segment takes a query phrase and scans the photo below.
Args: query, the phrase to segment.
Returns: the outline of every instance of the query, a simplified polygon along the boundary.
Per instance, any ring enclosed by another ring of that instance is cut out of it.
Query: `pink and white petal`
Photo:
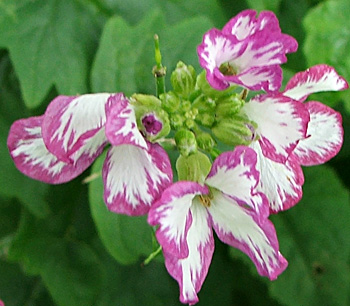
[[[259,136],[259,142],[264,155],[274,161],[279,162],[285,162],[298,143],[299,139],[305,139],[307,127],[309,120],[309,112],[303,104],[279,94],[268,94],[255,97],[243,106],[242,111],[253,121],[257,123],[258,127],[256,132]]]
[[[146,214],[153,203],[158,199],[165,188],[169,186],[172,181],[172,171],[170,162],[166,152],[157,144],[149,144],[148,151],[136,146],[128,145],[114,146],[108,151],[106,159],[104,163],[102,173],[104,184],[104,199],[107,206],[110,211],[129,215],[133,216]]]
[[[310,114],[310,121],[308,127],[307,133],[309,137],[300,141],[293,153],[301,164],[307,166],[322,164],[334,157],[340,151],[343,141],[343,131],[341,114],[329,107],[319,102],[311,101],[305,104]]]
[[[226,80],[231,83],[238,84],[251,90],[264,90],[269,92],[272,91],[276,91],[280,88],[282,81],[282,70],[279,65],[270,65],[272,66],[255,67],[249,68],[236,75],[232,76],[225,76]]]
[[[200,65],[207,71],[207,79],[210,85],[214,88],[218,90],[222,90],[228,87],[229,83],[223,79],[226,77],[220,72],[218,68],[224,63],[231,62],[241,54],[244,50],[245,44],[238,41],[234,37],[225,35],[220,31],[216,29],[213,29],[204,34],[202,43],[198,46],[197,51],[199,58]]]
[[[256,25],[256,11],[254,10],[249,9],[243,11],[230,20],[223,28],[222,32],[225,34],[234,35],[238,38],[236,39],[242,40],[246,38],[257,31],[258,29]]]
[[[83,157],[76,160],[74,164],[63,162],[57,159],[55,155],[51,154],[47,149],[42,138],[41,131],[41,127],[44,115],[39,117],[34,117],[19,120],[13,123],[10,130],[7,142],[8,148],[16,166],[22,173],[34,179],[48,183],[55,184],[63,183],[73,179],[82,173],[85,169],[89,167],[93,160]]]
[[[106,93],[101,93],[97,94],[89,94],[78,96],[58,96],[50,103],[45,113],[42,125],[42,134],[45,144],[49,151],[59,159],[66,162],[72,162],[71,156],[83,146],[100,131],[104,125],[106,120],[105,109],[105,105],[110,94]]]
[[[233,152],[226,152],[221,154],[215,159],[210,172],[205,181],[206,184],[223,192],[243,205],[248,205],[258,211],[265,218],[269,213],[269,206],[264,197],[260,194],[256,194],[256,188],[258,184],[260,175],[256,168],[257,156],[255,151],[249,147],[241,146],[237,146]]]
[[[222,193],[218,191],[214,191],[213,198],[208,209],[212,219],[213,227],[220,240],[242,251],[249,256],[254,263],[260,275],[269,277],[272,281],[287,268],[287,262],[284,257],[280,254],[278,242],[273,224],[267,218],[263,223],[259,222],[259,218],[255,212],[241,206],[232,199],[226,196]]]
[[[305,71],[295,74],[292,78],[287,84],[285,90],[283,94],[296,100],[300,101],[304,101],[310,94],[318,92],[327,91],[337,91],[346,89],[349,87],[347,81],[337,73],[333,67],[323,64],[317,65],[310,68]]]
[[[264,156],[258,143],[251,144],[257,153],[257,168],[261,175],[258,189],[266,195],[269,201],[270,211],[274,213],[286,210],[298,203],[302,196],[302,186],[304,182],[304,178],[302,170],[299,163],[292,154],[286,162],[287,163],[280,163],[272,161]]]
[[[134,109],[125,96],[121,94],[117,94],[110,97],[108,101],[114,101],[111,107],[106,107],[107,118],[106,127],[106,135],[111,144],[115,146],[126,144],[137,146],[141,148],[147,149],[147,143],[146,141],[138,129]]]
[[[148,215],[148,221],[152,226],[159,225],[159,227],[156,232],[157,240],[165,251],[179,258],[184,258],[188,256],[189,252],[187,241],[187,234],[192,222],[192,215],[190,212],[190,207],[195,196],[209,193],[208,187],[200,185],[194,182],[180,181],[170,186],[163,192],[161,197],[151,208]]]
[[[165,262],[166,267],[170,275],[178,282],[180,289],[180,301],[185,304],[193,305],[198,302],[198,298],[197,294],[200,290],[208,272],[214,249],[214,241],[210,222],[207,211],[204,206],[202,206],[197,198],[195,198],[191,207],[192,222],[187,234],[187,242],[189,249],[189,255],[185,258],[181,259],[168,252],[164,252]]]

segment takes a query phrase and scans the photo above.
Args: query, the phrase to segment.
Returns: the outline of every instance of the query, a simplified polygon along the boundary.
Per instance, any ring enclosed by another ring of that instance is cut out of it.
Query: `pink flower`
[[[282,33],[276,16],[271,12],[261,12],[257,19],[255,10],[245,10],[229,21],[224,27],[222,31],[214,28],[210,30],[204,35],[202,43],[199,45],[197,50],[200,64],[206,71],[207,80],[212,87],[218,90],[222,90],[226,88],[231,84],[237,84],[252,90],[276,91],[280,88],[282,79],[282,71],[279,65],[287,61],[285,54],[296,51],[298,46],[296,40],[290,36]]]
[[[150,205],[172,181],[172,172],[170,162],[166,152],[159,145],[148,142],[138,130],[134,110],[122,93],[116,94],[101,93],[84,95],[75,97],[59,96],[52,101],[43,116],[17,120],[11,127],[7,142],[10,153],[18,169],[30,177],[47,183],[58,184],[72,180],[88,168],[109,142],[113,145],[107,154],[102,173],[105,187],[104,196],[108,208],[112,211],[132,215],[139,215],[147,213]],[[152,120],[158,128],[159,122]]]
[[[259,189],[266,194],[270,202],[270,208],[272,212],[276,212],[288,209],[297,203],[302,198],[302,187],[304,180],[301,165],[308,166],[324,163],[336,155],[340,150],[343,140],[342,118],[340,114],[329,107],[317,101],[302,103],[312,92],[343,90],[348,88],[348,84],[333,68],[326,65],[317,65],[305,71],[296,74],[288,83],[285,90],[281,93],[275,94],[275,99],[286,100],[292,107],[289,109],[300,110],[293,113],[289,112],[290,117],[286,117],[288,111],[268,108],[268,104],[257,108],[257,102],[270,99],[269,95],[263,96],[253,103],[249,102],[243,108],[250,119],[258,123],[261,139],[250,146],[258,153],[257,168],[261,174]],[[280,146],[281,150],[275,150],[269,143],[283,144],[286,139],[293,140],[293,146]],[[294,132],[287,127],[295,127]],[[310,119],[306,120],[297,119],[302,117]],[[303,131],[298,136],[297,131]],[[275,154],[279,151],[283,154]],[[266,137],[269,141],[265,142]]]
[[[267,219],[269,211],[268,203],[266,197],[256,189],[259,178],[259,173],[256,169],[256,153],[248,147],[238,146],[234,151],[221,154],[214,162],[210,172],[203,185],[195,182],[185,181],[178,182],[165,189],[161,197],[151,208],[149,212],[148,220],[151,225],[159,225],[156,234],[158,240],[163,249],[167,271],[178,281],[180,288],[180,299],[182,303],[188,303],[192,305],[198,302],[197,294],[201,288],[208,271],[214,249],[213,228],[220,240],[246,253],[255,264],[259,273],[273,280],[286,268],[287,262],[280,253],[277,238],[273,224]],[[257,212],[256,207],[261,209]]]

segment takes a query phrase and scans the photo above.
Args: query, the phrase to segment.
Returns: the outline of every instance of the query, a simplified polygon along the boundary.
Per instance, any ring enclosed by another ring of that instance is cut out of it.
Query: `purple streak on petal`
[[[196,198],[191,208],[192,219],[192,223],[188,231],[187,240],[189,248],[189,253],[188,257],[181,259],[166,251],[164,253],[166,267],[170,275],[178,282],[180,289],[180,301],[186,304],[193,305],[198,302],[198,298],[197,294],[200,290],[208,272],[214,249],[214,241],[212,232],[210,219],[206,210]]]
[[[50,103],[45,113],[42,125],[42,133],[45,144],[49,151],[59,159],[65,162],[73,162],[72,155],[83,147],[90,148],[89,141],[96,141],[91,139],[104,127],[106,119],[104,107],[110,94],[106,93],[89,94],[78,96],[58,96]],[[87,154],[92,155],[96,152],[85,152]],[[79,154],[83,154],[81,150]]]
[[[310,68],[305,71],[295,74],[286,86],[286,88],[283,94],[296,100],[300,101],[304,101],[310,94],[318,92],[327,91],[335,91],[344,90],[349,87],[347,81],[343,77],[339,76],[333,67],[323,64],[317,65]]]
[[[124,144],[128,144],[140,147],[140,148],[147,149],[147,145],[146,141],[138,129],[134,110],[126,97],[122,94],[111,95],[107,104],[106,110],[107,114],[106,131],[106,135],[108,139],[112,145],[116,146]]]
[[[300,141],[293,153],[298,159],[301,165],[309,166],[321,164],[326,162],[338,154],[343,142],[343,131],[341,114],[335,111],[331,108],[319,102],[313,101],[304,104],[310,113],[310,120],[307,132],[308,137]]]
[[[150,207],[160,196],[162,192],[172,181],[172,171],[170,162],[166,152],[157,144],[152,144],[148,143],[148,151],[136,146],[129,145],[113,146],[108,153],[103,168],[102,173],[104,184],[104,199],[108,209],[113,212],[131,215],[142,215],[147,213]]]
[[[57,159],[55,155],[51,154],[47,149],[42,138],[41,131],[41,127],[44,116],[34,117],[19,120],[13,123],[10,130],[7,142],[8,148],[16,166],[22,173],[34,179],[53,184],[58,184],[70,181],[82,173],[85,169],[89,167],[97,155],[101,153],[102,149],[97,150],[95,155],[90,157],[85,154],[80,154],[73,164],[63,162]]]
[[[159,225],[159,227],[156,232],[157,240],[165,251],[179,258],[185,258],[189,255],[189,251],[187,243],[187,234],[192,222],[192,215],[190,212],[190,208],[195,195],[208,194],[209,191],[207,187],[194,182],[180,181],[167,188],[162,194],[161,198],[154,204],[152,206],[149,212],[148,221],[152,226]]]
[[[212,204],[208,209],[212,219],[213,227],[219,238],[224,242],[242,251],[248,255],[254,263],[260,275],[269,277],[272,280],[276,279],[278,275],[284,271],[287,266],[287,262],[279,251],[279,247],[274,226],[267,218],[263,221],[256,212],[250,209],[242,207],[232,199],[219,192],[215,192]]]

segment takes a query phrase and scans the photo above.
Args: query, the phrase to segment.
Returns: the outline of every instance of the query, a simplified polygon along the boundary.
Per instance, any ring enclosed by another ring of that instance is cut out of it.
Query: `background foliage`
[[[7,151],[6,140],[10,125],[18,118],[42,114],[50,100],[58,94],[68,95],[104,91],[115,92],[122,91],[129,95],[135,92],[154,94],[154,81],[151,72],[153,64],[153,36],[156,32],[160,37],[164,63],[170,72],[179,60],[192,65],[200,72],[196,49],[205,31],[212,27],[220,28],[233,16],[243,9],[273,10],[279,18],[282,31],[296,37],[299,42],[299,52],[289,55],[289,61],[284,65],[285,77],[318,63],[326,63],[334,66],[339,73],[350,80],[350,27],[347,14],[350,8],[349,0],[248,0],[244,1],[222,0],[45,0],[1,0],[0,6],[0,297],[7,306],[52,305],[87,306],[179,305],[177,284],[167,273],[160,257],[144,267],[141,263],[155,248],[151,233],[144,217],[132,218],[108,213],[102,199],[102,185],[100,177],[89,184],[82,184],[83,177],[101,170],[101,158],[94,164],[93,168],[72,182],[58,186],[50,186],[28,179],[16,170]],[[200,305],[350,305],[350,209],[349,204],[350,162],[350,93],[346,92],[318,94],[311,97],[342,111],[346,139],[341,153],[327,165],[305,169],[304,198],[295,208],[271,217],[276,227],[282,252],[289,262],[289,267],[276,281],[271,282],[258,276],[252,263],[242,254],[217,241],[213,262],[200,294]]]

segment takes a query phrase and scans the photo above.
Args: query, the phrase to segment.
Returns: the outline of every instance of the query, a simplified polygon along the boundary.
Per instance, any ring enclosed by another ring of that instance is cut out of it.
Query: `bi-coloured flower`
[[[249,145],[258,153],[258,160],[257,167],[261,174],[260,188],[269,198],[271,211],[276,212],[290,208],[302,198],[302,187],[304,180],[301,165],[306,166],[321,164],[335,156],[340,150],[343,140],[343,132],[341,115],[329,107],[317,101],[302,103],[312,93],[324,91],[336,91],[348,88],[347,82],[332,67],[325,65],[317,65],[305,71],[296,74],[288,83],[284,91],[274,95],[273,100],[270,95],[261,96],[252,100],[243,107],[243,111],[254,121],[258,124],[257,132],[260,136],[260,140]],[[274,100],[286,101],[274,109],[268,106]],[[283,106],[290,106],[284,110]],[[266,101],[270,102],[265,105]]]
[[[99,94],[90,94],[72,97],[68,96],[59,96],[51,102],[43,116],[18,120],[12,125],[8,139],[8,148],[17,168],[22,172],[32,178],[49,183],[56,184],[67,182],[75,178],[91,165],[94,160],[101,154],[108,142],[112,144],[107,154],[102,173],[105,188],[104,193],[105,202],[111,211],[132,215],[145,214],[154,200],[158,198],[160,194],[172,181],[172,172],[170,162],[166,152],[158,144],[149,142],[140,131],[137,124],[134,110],[128,99],[122,93],[114,94],[103,93]],[[144,114],[140,121],[145,123],[144,129],[153,135],[162,130],[162,124],[155,113]]]
[[[286,268],[287,262],[280,253],[274,226],[268,219],[269,209],[266,197],[256,189],[259,179],[259,173],[256,168],[256,153],[249,147],[239,146],[232,152],[221,153],[214,162],[210,171],[203,184],[189,181],[178,181],[163,191],[161,198],[150,208],[148,220],[151,225],[159,225],[156,234],[158,240],[163,249],[167,271],[178,281],[180,289],[180,300],[184,303],[194,304],[199,301],[197,294],[201,288],[208,271],[214,249],[213,228],[220,240],[246,253],[254,263],[259,273],[273,280]],[[259,207],[259,214],[255,207]]]
[[[294,38],[281,32],[278,20],[274,13],[265,11],[260,13],[256,18],[256,11],[252,10],[245,10],[229,21],[221,31],[215,28],[210,30],[204,35],[202,43],[198,46],[197,53],[198,51],[200,65],[206,70],[206,76],[208,81],[212,87],[218,90],[222,90],[233,84],[239,85],[251,90],[263,90],[268,92],[279,90],[282,80],[282,71],[279,65],[287,61],[286,54],[297,51],[298,44]]]

